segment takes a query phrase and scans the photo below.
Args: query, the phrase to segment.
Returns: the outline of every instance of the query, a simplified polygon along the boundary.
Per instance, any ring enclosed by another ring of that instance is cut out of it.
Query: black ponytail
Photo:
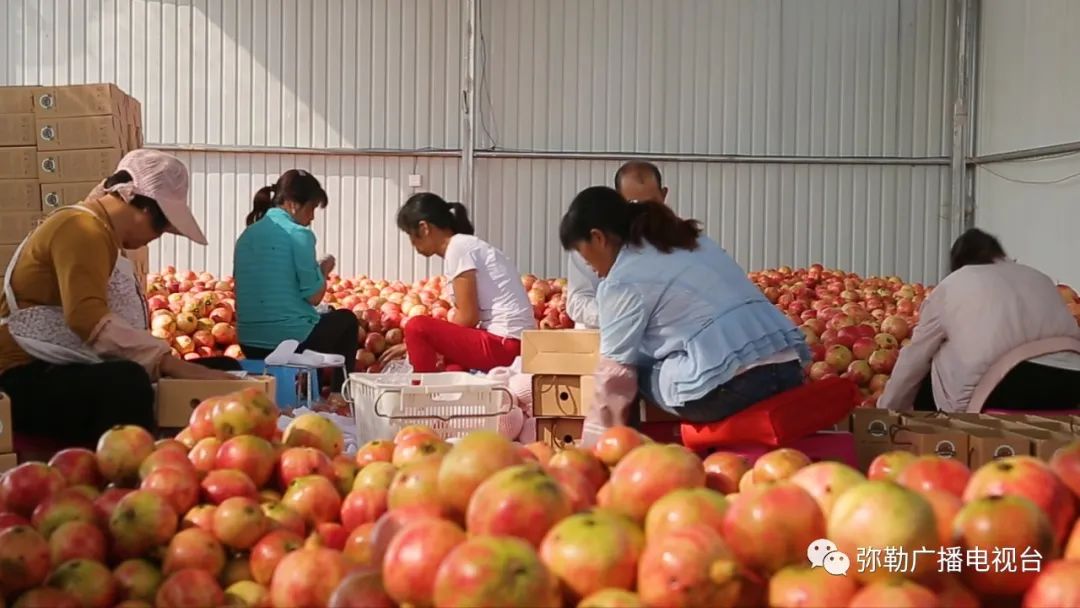
[[[447,202],[438,195],[431,193],[419,193],[409,197],[397,214],[397,225],[399,229],[411,235],[415,235],[421,222],[449,231],[454,234],[474,235],[474,227],[469,218],[467,209],[461,202]]]
[[[253,210],[246,216],[246,224],[250,225],[263,218],[270,209],[283,205],[287,200],[303,205],[316,205],[320,208],[325,208],[328,203],[328,196],[316,177],[304,170],[292,169],[282,174],[274,184],[259,189],[256,193],[253,200]]]
[[[589,240],[594,229],[616,237],[624,243],[640,246],[647,242],[661,252],[669,253],[675,249],[695,250],[702,231],[698,220],[679,218],[671,208],[657,201],[629,203],[613,189],[602,186],[593,186],[577,194],[560,223],[560,241],[565,250],[573,249],[580,242]]]
[[[129,203],[132,207],[144,211],[149,215],[152,228],[159,233],[164,233],[171,224],[155,199],[142,195],[136,194]],[[105,179],[102,187],[107,189],[120,184],[130,183],[134,180],[132,176],[127,170],[121,170]]]

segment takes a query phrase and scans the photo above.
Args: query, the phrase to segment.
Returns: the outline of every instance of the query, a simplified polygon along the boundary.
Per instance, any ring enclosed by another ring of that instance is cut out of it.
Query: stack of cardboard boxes
[[[522,338],[522,373],[532,374],[533,415],[537,420],[537,440],[558,448],[576,444],[581,438],[584,419],[591,407],[595,389],[594,373],[599,359],[600,334],[594,330],[535,330],[525,332]],[[644,433],[659,441],[680,442],[679,426],[676,418],[643,401],[638,401],[631,416]]]
[[[855,438],[859,464],[864,471],[877,455],[898,449],[921,455],[934,455],[957,459],[974,469],[996,458],[1015,455],[1030,455],[1047,461],[1057,449],[1075,441],[1080,433],[1080,416],[1054,416],[920,412],[893,412],[885,410],[859,408],[853,412],[850,422]]]
[[[111,83],[59,87],[0,87],[0,182],[5,196],[0,201],[0,269],[6,267],[18,244],[43,216],[52,210],[81,201],[97,183],[114,172],[117,164],[125,152],[142,147],[141,105]],[[125,252],[144,276],[149,268],[148,250]]]
[[[17,463],[17,459],[14,450],[11,402],[7,395],[0,391],[0,473],[15,467]]]

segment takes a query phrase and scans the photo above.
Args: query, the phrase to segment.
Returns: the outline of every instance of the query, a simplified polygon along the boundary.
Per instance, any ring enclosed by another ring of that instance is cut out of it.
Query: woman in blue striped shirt
[[[689,422],[702,423],[719,421],[779,393],[801,385],[803,378],[801,363],[810,357],[801,332],[769,302],[733,259],[712,240],[702,235],[697,221],[682,219],[660,201],[629,203],[612,188],[596,186],[578,193],[560,224],[560,239],[564,249],[577,251],[601,279],[597,292],[602,359],[596,374],[598,404],[586,422],[586,443],[593,441],[606,425],[625,424],[629,404],[639,391],[659,407]]]
[[[316,256],[316,237],[310,227],[317,209],[326,207],[328,198],[319,181],[305,170],[292,169],[282,174],[275,184],[259,189],[254,198],[254,209],[247,217],[248,226],[237,240],[234,259],[238,338],[246,357],[262,360],[284,341],[295,340],[300,343],[298,353],[307,350],[344,356],[348,372],[353,370],[358,349],[358,321],[353,312],[345,309],[319,314],[316,309],[325,294],[327,276],[334,268],[335,260],[331,255],[319,261]],[[336,369],[331,391],[339,392],[345,375]]]

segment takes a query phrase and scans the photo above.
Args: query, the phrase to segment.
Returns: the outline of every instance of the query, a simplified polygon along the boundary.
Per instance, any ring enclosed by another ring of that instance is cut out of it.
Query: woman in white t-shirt
[[[488,371],[496,367],[510,365],[520,353],[521,332],[536,327],[533,310],[521,281],[518,269],[503,252],[473,235],[474,229],[462,203],[449,203],[433,193],[419,193],[409,198],[397,214],[397,225],[409,238],[418,253],[426,257],[437,255],[444,259],[444,272],[451,283],[455,312],[452,321],[420,316],[411,318],[405,327],[405,344],[387,350],[381,359],[385,362],[406,355],[415,372],[422,373],[438,371],[440,357],[448,370],[468,371],[473,370]]]

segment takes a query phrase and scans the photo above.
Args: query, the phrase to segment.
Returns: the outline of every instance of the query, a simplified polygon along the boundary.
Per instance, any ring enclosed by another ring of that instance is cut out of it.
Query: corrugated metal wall
[[[326,178],[333,203],[320,224],[321,247],[338,254],[344,271],[408,279],[430,270],[404,246],[392,223],[392,211],[411,190],[406,184],[409,173],[422,174],[425,188],[456,196],[460,163],[454,158],[372,157],[362,149],[451,150],[462,146],[460,123],[464,36],[461,0],[8,0],[0,10],[0,82],[16,84],[114,81],[143,101],[147,144],[332,149],[333,155],[296,155],[214,150],[187,153],[195,184],[193,199],[216,243],[207,250],[169,241],[155,248],[153,261],[228,272],[232,242],[254,189],[288,166],[303,166]],[[952,1],[937,0],[483,0],[477,149],[804,156],[942,157],[947,151]],[[938,278],[949,239],[948,171],[946,166],[663,163],[679,211],[695,215],[749,268],[820,261],[862,272],[895,273],[926,281]],[[560,213],[578,187],[609,182],[617,163],[591,160],[478,158],[475,210],[479,230],[512,254],[523,271],[559,275],[563,264],[555,233]]]
[[[1080,20],[1080,4],[1072,0],[982,0],[981,67],[979,74],[977,153],[983,155],[1062,143],[1080,141],[1080,112],[1076,111],[1080,92],[1080,40],[1075,33]],[[1048,273],[1054,278],[1080,287],[1080,267],[1069,244],[1076,241],[1076,229],[1080,224],[1080,155],[1059,158],[988,165],[976,169],[976,224],[998,235],[1009,254]]]

